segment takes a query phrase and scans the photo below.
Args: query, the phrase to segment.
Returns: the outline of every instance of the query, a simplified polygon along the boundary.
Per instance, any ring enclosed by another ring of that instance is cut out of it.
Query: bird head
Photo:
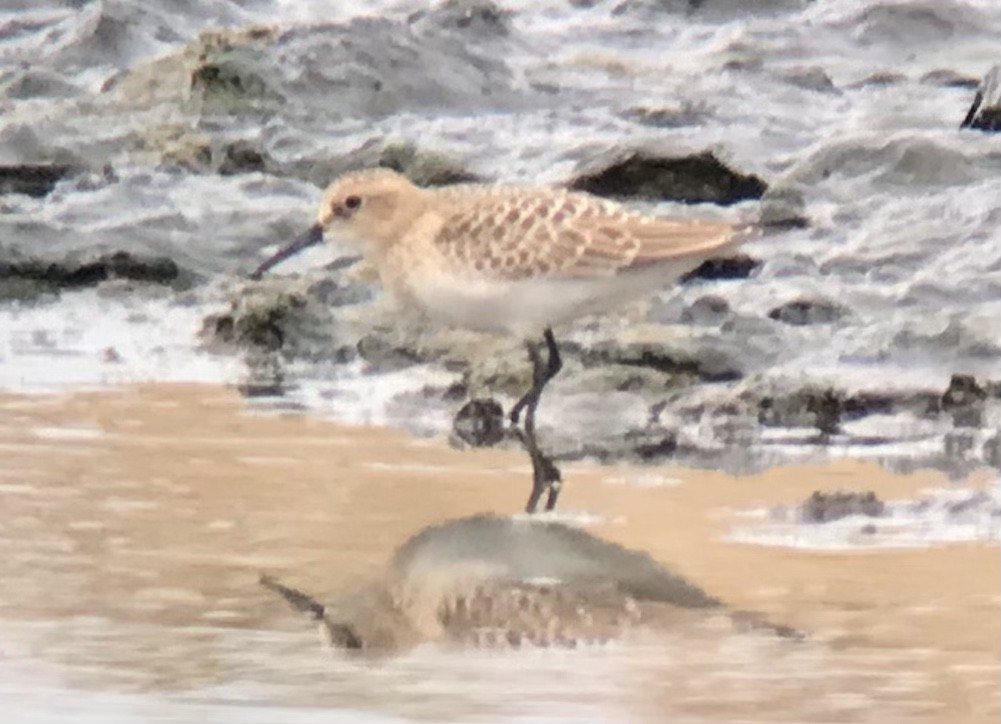
[[[347,173],[336,180],[327,188],[320,204],[315,223],[302,234],[284,246],[255,270],[251,277],[257,280],[268,270],[304,249],[322,242],[328,229],[335,237],[347,238],[368,247],[380,247],[390,244],[402,235],[411,221],[419,215],[423,191],[403,175],[389,169],[380,168]]]

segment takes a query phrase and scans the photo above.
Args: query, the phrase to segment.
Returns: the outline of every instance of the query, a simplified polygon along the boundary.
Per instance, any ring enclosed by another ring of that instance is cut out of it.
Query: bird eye
[[[347,197],[344,201],[344,205],[347,209],[354,210],[360,207],[362,203],[362,200],[359,196],[353,195]]]

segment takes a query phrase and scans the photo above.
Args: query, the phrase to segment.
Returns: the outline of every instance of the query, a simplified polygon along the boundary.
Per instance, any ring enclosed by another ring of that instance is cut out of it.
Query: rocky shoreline
[[[891,468],[931,466],[959,475],[980,466],[1001,467],[997,422],[1001,409],[1001,381],[954,374],[945,390],[923,389],[852,391],[812,384],[780,386],[745,372],[739,350],[729,350],[707,338],[695,342],[672,339],[671,329],[654,324],[632,326],[595,324],[563,345],[564,377],[555,385],[540,434],[556,459],[654,463],[675,460],[712,465],[723,451],[739,469],[750,470],[776,462],[768,447],[784,434],[790,447],[820,451],[851,447],[853,454],[883,458],[882,449],[916,440],[898,427],[856,430],[862,422],[906,417],[919,430],[926,456],[905,461],[884,456]],[[430,366],[453,378],[452,383],[418,390],[416,405],[454,410],[452,441],[457,446],[518,445],[516,436],[504,429],[503,410],[529,385],[531,370],[523,348],[515,341],[437,330],[401,332],[378,300],[376,288],[342,276],[291,286],[278,282],[242,295],[229,310],[207,318],[201,335],[209,348],[247,356],[251,387],[282,395],[283,383],[296,384],[285,368],[311,363],[317,376],[340,365],[361,364],[365,375],[377,375],[419,366]],[[683,439],[685,426],[710,427],[702,440]],[[710,330],[727,322],[701,323]]]
[[[153,285],[205,310],[202,330],[191,351],[245,358],[249,372],[235,383],[254,397],[280,397],[294,387],[357,374],[373,385],[379,375],[427,368],[430,381],[397,395],[397,423],[425,432],[450,433],[456,445],[515,444],[496,416],[526,384],[530,370],[519,342],[425,329],[386,310],[367,271],[344,263],[298,277],[250,282],[240,276],[259,259],[260,245],[282,239],[308,218],[308,197],[343,170],[378,165],[400,170],[422,185],[501,179],[487,164],[442,144],[388,131],[393,120],[470,115],[469,133],[480,133],[477,118],[559,113],[601,102],[616,109],[616,129],[563,151],[562,176],[546,180],[640,204],[702,204],[699,211],[731,218],[755,216],[771,230],[767,242],[704,265],[672,290],[619,316],[579,325],[566,337],[567,370],[541,413],[541,436],[560,460],[684,462],[746,471],[806,453],[867,455],[900,469],[930,465],[958,474],[981,465],[1001,467],[1001,377],[983,373],[984,360],[1001,359],[989,311],[969,321],[960,311],[946,324],[901,323],[893,337],[878,344],[857,342],[874,313],[824,279],[864,279],[863,290],[895,283],[915,252],[894,248],[857,255],[827,252],[824,260],[774,251],[794,235],[796,244],[840,244],[834,217],[863,214],[843,193],[819,191],[835,174],[851,178],[869,163],[880,178],[940,182],[923,153],[947,169],[967,158],[945,136],[838,139],[787,158],[749,164],[731,146],[693,134],[725,114],[725,107],[627,102],[576,79],[579,58],[559,68],[530,49],[522,11],[486,2],[445,2],[404,16],[351,18],[326,24],[256,24],[202,31],[155,58],[100,58],[103,78],[90,87],[60,82],[72,67],[101,56],[96,38],[47,58],[47,70],[4,66],[0,95],[7,113],[0,131],[0,210],[10,219],[0,230],[0,303],[7,309],[60,304],[61,296],[97,284],[104,296],[130,306],[133,293]],[[831,366],[845,358],[943,356],[936,385],[885,380],[828,380],[823,373],[768,373],[804,349],[841,334],[848,348],[828,352]],[[155,206],[177,178],[226,180],[243,198],[220,218]],[[904,85],[908,77],[883,74],[849,84],[818,68],[779,72],[779,81],[812,99]],[[963,127],[991,132],[997,69],[984,78]],[[717,69],[751,81],[766,69],[745,47],[725,51]],[[918,87],[972,90],[976,78],[945,69],[916,77]],[[646,23],[654,8],[643,3],[619,3],[608,15],[629,27]],[[689,17],[722,22],[721,10],[691,3]],[[111,10],[94,21],[108,33],[127,32]],[[103,219],[102,198],[137,218]],[[860,17],[878,37],[888,19]],[[979,159],[948,178],[973,179]],[[792,274],[798,281],[780,294],[773,289]],[[766,12],[796,12],[796,2]],[[581,2],[578,12],[601,10]]]

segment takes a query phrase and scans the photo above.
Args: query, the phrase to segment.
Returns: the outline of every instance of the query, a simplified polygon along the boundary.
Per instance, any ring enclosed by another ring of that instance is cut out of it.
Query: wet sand
[[[316,645],[312,629],[255,582],[264,571],[323,598],[373,579],[397,546],[425,526],[478,512],[520,511],[528,488],[528,461],[515,451],[452,451],[443,441],[416,439],[392,430],[346,427],[293,414],[255,412],[233,391],[214,387],[162,385],[64,396],[0,396],[0,481],[4,515],[0,525],[0,627],[7,641],[5,657],[27,668],[55,664],[61,686],[171,698],[236,699],[295,707],[329,707],[421,718],[510,718],[528,713],[551,718],[559,711],[624,712],[637,719],[671,716],[687,720],[997,722],[1001,619],[1001,567],[996,543],[825,552],[747,545],[726,540],[742,509],[804,500],[814,489],[871,489],[884,499],[913,497],[946,481],[935,472],[896,476],[869,464],[844,461],[809,467],[784,467],[745,477],[685,469],[578,466],[566,468],[562,514],[594,514],[589,531],[650,555],[734,608],[754,610],[809,633],[809,643],[795,651],[749,640],[717,640],[697,651],[699,637],[643,647],[550,655],[419,652],[396,662],[346,664]],[[540,676],[572,670],[576,689],[517,677],[535,665]],[[654,475],[668,485],[622,484]],[[961,484],[982,487],[990,478],[984,474]]]

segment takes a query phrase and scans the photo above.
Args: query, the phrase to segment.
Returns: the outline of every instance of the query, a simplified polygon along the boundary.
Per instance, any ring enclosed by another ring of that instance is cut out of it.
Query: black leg
[[[562,479],[560,471],[550,458],[544,454],[535,446],[533,437],[525,436],[525,445],[530,455],[533,466],[533,486],[525,508],[526,512],[530,514],[535,513],[542,493],[548,489],[545,511],[552,511],[556,505],[562,483]]]
[[[513,424],[517,424],[521,413],[528,405],[537,403],[546,384],[557,375],[562,368],[562,360],[551,329],[547,328],[544,333],[544,341],[546,345],[548,357],[544,366],[542,365],[538,348],[535,343],[529,343],[528,348],[529,357],[533,363],[533,385],[513,406],[510,413],[510,419]]]
[[[512,421],[516,423],[523,408],[525,412],[524,428],[521,437],[532,462],[533,470],[533,487],[526,506],[526,512],[534,513],[543,492],[548,489],[545,511],[553,510],[556,504],[562,481],[560,471],[548,456],[541,452],[538,446],[535,434],[535,414],[544,386],[561,370],[562,364],[552,332],[547,329],[544,337],[548,352],[547,360],[543,362],[538,344],[530,344],[528,348],[529,356],[533,366],[533,386],[516,404],[511,413]]]

